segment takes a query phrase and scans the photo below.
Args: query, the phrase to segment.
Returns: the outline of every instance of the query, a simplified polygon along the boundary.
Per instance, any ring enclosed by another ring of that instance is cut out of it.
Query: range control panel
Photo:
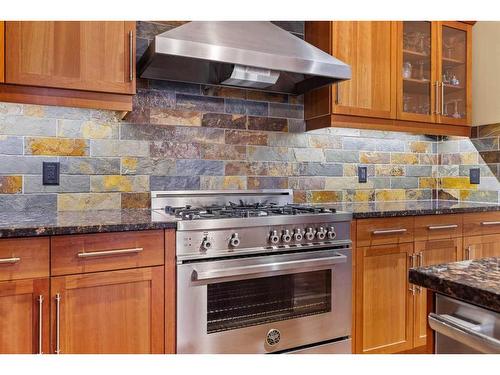
[[[273,250],[297,248],[307,246],[333,244],[350,239],[350,222],[336,222],[334,223],[323,223],[311,225],[280,225],[245,228],[223,229],[204,231],[200,230],[192,231],[177,231],[177,256],[215,256],[234,255],[238,252],[254,249],[267,250]]]

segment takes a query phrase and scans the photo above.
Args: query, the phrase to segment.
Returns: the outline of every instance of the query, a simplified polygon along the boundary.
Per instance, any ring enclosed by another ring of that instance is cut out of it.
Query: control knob
[[[309,227],[310,228],[307,228],[305,235],[306,240],[311,241],[314,239],[314,235],[315,235],[313,228]]]
[[[273,244],[277,244],[279,241],[279,237],[276,230],[273,230],[270,235],[269,237],[269,241]]]
[[[326,233],[324,228],[322,227],[320,227],[316,234],[317,238],[320,240],[324,240],[326,236]]]
[[[239,233],[233,233],[233,234],[231,238],[229,243],[231,247],[238,247],[240,244],[240,240],[238,234]]]
[[[284,230],[282,236],[282,240],[283,242],[288,243],[291,241],[291,236],[289,232],[289,230]]]
[[[294,232],[293,239],[296,241],[302,241],[303,237],[303,235],[301,231],[301,229],[296,229]]]
[[[209,250],[212,246],[212,242],[207,238],[209,237],[204,237],[204,238],[201,245],[201,249],[205,251]]]
[[[335,229],[332,225],[332,227],[330,227],[327,233],[328,239],[333,240],[336,238],[336,234]]]

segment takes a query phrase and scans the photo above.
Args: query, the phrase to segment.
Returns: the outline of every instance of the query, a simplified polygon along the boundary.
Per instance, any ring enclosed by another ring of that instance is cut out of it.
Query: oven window
[[[213,333],[312,315],[331,312],[331,270],[317,271],[237,281],[226,282],[215,284],[209,284],[207,288],[207,333]]]

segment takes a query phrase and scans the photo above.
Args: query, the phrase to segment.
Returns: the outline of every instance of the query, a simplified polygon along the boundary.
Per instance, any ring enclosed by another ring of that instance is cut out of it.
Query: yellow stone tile
[[[395,153],[391,154],[391,164],[406,164],[404,165],[411,164],[418,164],[419,160],[418,161],[418,156],[417,154],[409,153]]]
[[[21,193],[22,191],[22,176],[0,176],[0,193],[3,194],[14,194]]]
[[[376,191],[376,201],[392,201],[405,200],[406,198],[405,190],[403,189],[393,189],[391,190],[382,190]]]
[[[390,160],[390,157],[388,153],[374,152],[363,152],[361,153],[360,154],[360,162],[366,164],[389,164]]]
[[[57,198],[58,210],[61,211],[79,211],[90,210],[113,209],[121,209],[121,193],[65,193],[63,194],[58,194]]]
[[[91,191],[96,192],[144,192],[149,190],[149,180],[148,176],[133,176],[111,175],[105,176],[91,176]]]
[[[437,188],[438,184],[438,179],[433,177],[420,177],[419,180],[419,186],[420,188],[429,189],[433,189]]]
[[[420,153],[425,153],[429,151],[431,146],[430,143],[426,142],[418,141],[414,141],[416,142],[411,142],[409,146],[411,151],[413,152]]]
[[[222,188],[225,189],[236,189],[241,190],[246,189],[246,181],[244,177],[240,176],[225,176],[224,178],[223,176]]]
[[[88,154],[87,145],[86,141],[82,139],[49,138],[28,138],[26,141],[26,148],[29,154],[36,155],[68,156],[84,156]]]
[[[464,152],[460,153],[460,161],[462,165],[474,165],[478,163],[478,153],[476,152]]]
[[[375,175],[378,176],[402,176],[404,175],[404,171],[403,167],[399,166],[385,165],[376,165],[375,168]]]
[[[312,203],[322,203],[337,202],[342,201],[342,192],[338,191],[312,191],[311,194],[310,198]]]
[[[106,124],[98,123],[91,121],[87,121],[82,124],[81,129],[81,133],[84,138],[95,139],[100,139],[111,138],[113,134],[113,126],[110,124]]]
[[[121,168],[122,172],[120,173],[135,173],[137,170],[138,163],[138,159],[137,158],[129,157],[125,157],[121,159]]]
[[[470,184],[469,181],[469,177],[463,176],[459,176],[461,177],[442,177],[441,180],[441,187],[444,189],[466,189],[477,190],[478,186],[479,185]]]

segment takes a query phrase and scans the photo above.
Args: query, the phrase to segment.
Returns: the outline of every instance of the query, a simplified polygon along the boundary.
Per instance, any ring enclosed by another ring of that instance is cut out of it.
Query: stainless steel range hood
[[[139,74],[143,78],[248,87],[261,90],[294,94],[302,94],[309,90],[351,78],[351,67],[270,22],[238,21],[193,21],[161,34],[157,35],[139,62],[138,68]]]

